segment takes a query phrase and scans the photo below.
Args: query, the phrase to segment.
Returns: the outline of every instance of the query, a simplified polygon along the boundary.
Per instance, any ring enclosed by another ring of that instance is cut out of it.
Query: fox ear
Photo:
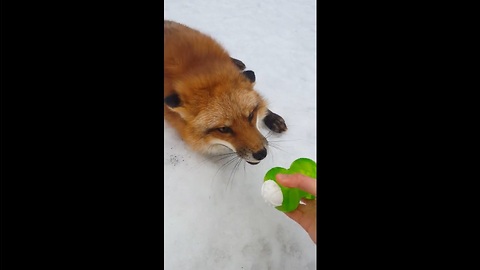
[[[190,119],[191,117],[186,108],[182,106],[182,103],[180,98],[178,94],[177,95],[176,93],[171,95],[164,98],[164,102],[170,110],[176,113],[182,118],[186,120]]]
[[[241,70],[244,70],[246,68],[245,64],[241,61],[237,59],[231,57],[232,62]]]
[[[173,108],[179,107],[181,102],[179,97],[177,93],[173,94],[164,98],[164,102],[168,107]]]
[[[247,70],[242,73],[253,83],[255,82],[256,78],[254,72],[250,70]]]

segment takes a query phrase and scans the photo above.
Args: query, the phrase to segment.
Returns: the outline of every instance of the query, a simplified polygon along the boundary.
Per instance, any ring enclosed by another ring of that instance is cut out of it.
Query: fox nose
[[[267,154],[267,151],[264,147],[263,149],[257,152],[252,154],[255,159],[260,160],[264,159],[265,158]]]

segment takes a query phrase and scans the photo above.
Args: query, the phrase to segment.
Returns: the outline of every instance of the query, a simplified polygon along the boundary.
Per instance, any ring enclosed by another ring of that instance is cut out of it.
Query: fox
[[[268,141],[260,131],[260,126],[263,122],[267,128],[276,133],[284,133],[287,129],[285,120],[279,115],[269,110],[265,98],[254,89],[256,79],[254,71],[246,70],[246,66],[242,61],[232,57],[223,46],[211,36],[183,24],[169,20],[164,20],[164,118],[169,125],[174,128],[184,142],[193,150],[206,155],[211,155],[228,152],[234,153],[251,165],[259,164],[267,155]]]

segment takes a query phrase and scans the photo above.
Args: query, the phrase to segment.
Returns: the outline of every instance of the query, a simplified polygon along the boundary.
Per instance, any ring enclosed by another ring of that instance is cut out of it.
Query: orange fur
[[[244,159],[256,163],[260,161],[252,157],[254,153],[266,148],[267,141],[258,129],[257,124],[267,113],[267,106],[265,101],[253,88],[254,84],[246,77],[232,61],[228,53],[212,38],[184,25],[169,21],[164,21],[164,98],[177,93],[181,102],[179,107],[170,107],[164,104],[164,114],[166,121],[176,129],[184,141],[193,149],[202,153],[210,153],[222,148],[228,147]],[[233,132],[221,132],[217,129],[228,126]],[[249,121],[249,115],[254,112],[253,120]]]

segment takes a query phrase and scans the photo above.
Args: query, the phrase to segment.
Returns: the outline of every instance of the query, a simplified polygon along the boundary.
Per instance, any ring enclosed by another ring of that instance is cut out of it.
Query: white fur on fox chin
[[[235,147],[231,144],[223,140],[218,139],[214,139],[209,142],[210,146],[208,149],[208,153],[211,154],[221,154],[231,152],[231,151],[236,152]]]
[[[213,155],[218,154],[223,154],[231,152],[236,152],[236,151],[235,147],[231,144],[223,140],[217,139],[212,139],[209,144],[211,145],[208,149],[208,153]],[[243,157],[247,161],[255,163],[261,162],[253,158],[252,154],[250,153],[247,158]]]

